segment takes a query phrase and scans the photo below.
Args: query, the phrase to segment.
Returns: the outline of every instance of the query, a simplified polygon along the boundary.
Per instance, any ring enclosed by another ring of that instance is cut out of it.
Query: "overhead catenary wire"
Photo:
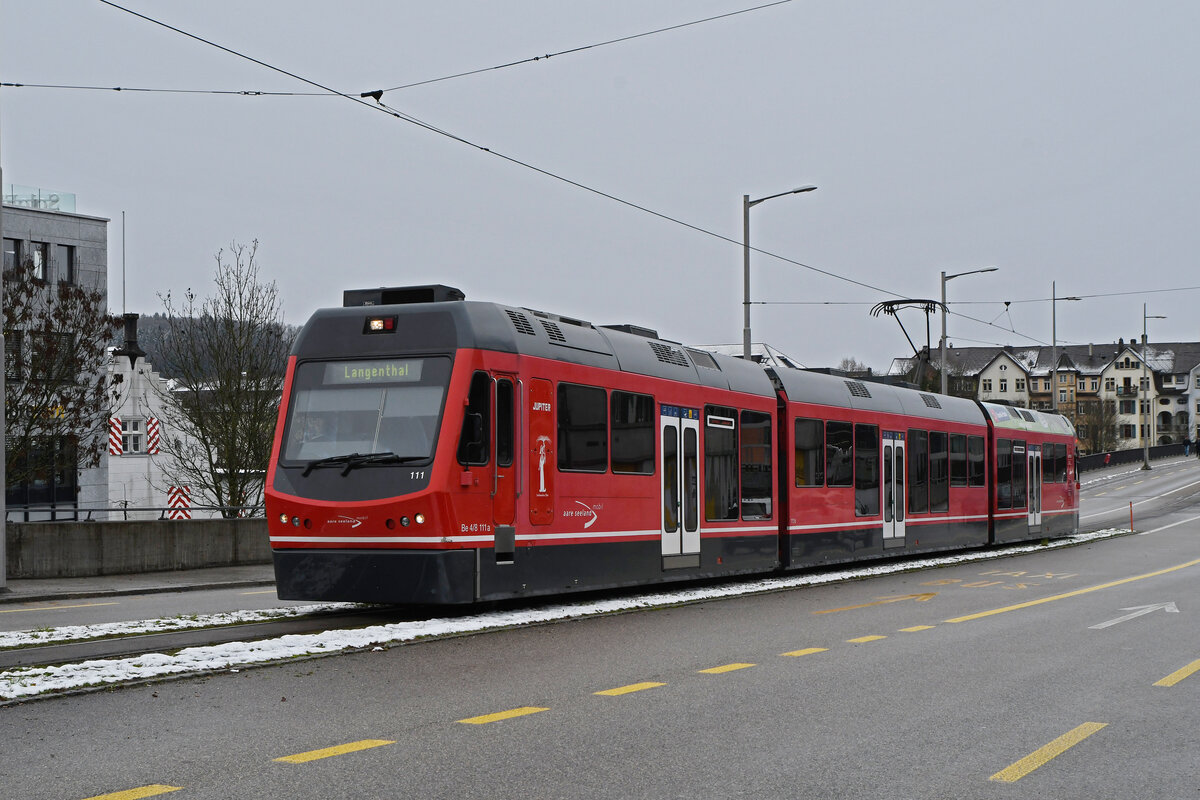
[[[374,96],[376,92],[365,92],[358,96],[334,89],[319,82],[305,77],[128,8],[110,0],[98,0],[103,4],[260,66],[336,95],[367,108],[381,112],[513,164],[620,204],[716,239],[742,247],[743,242],[585,184],[472,141],[393,108],[377,99],[370,103],[364,98],[368,95]],[[751,246],[753,252],[835,279],[895,297],[902,297],[901,294]]]
[[[404,121],[510,163],[676,225],[739,247],[746,247],[743,242],[585,184],[472,141],[394,108],[382,102],[383,90],[362,92],[357,96],[336,89],[146,15],[122,6],[112,0],[99,0],[103,4],[260,66],[337,96]],[[851,278],[759,248],[751,246],[750,251],[837,280],[897,298],[904,298],[902,294]],[[968,320],[1040,343],[1039,339],[965,315],[951,312]],[[746,10],[755,10],[780,3],[774,3]],[[367,102],[367,96],[375,102]]]
[[[772,2],[620,37],[490,66],[463,71],[438,77],[425,79],[395,86],[378,91],[392,92],[471,76],[578,53],[733,17],[793,2],[793,0],[774,0]],[[258,97],[337,97],[340,93],[332,91],[312,92],[143,87],[102,86],[98,85],[0,82],[0,87],[156,93],[231,95]]]

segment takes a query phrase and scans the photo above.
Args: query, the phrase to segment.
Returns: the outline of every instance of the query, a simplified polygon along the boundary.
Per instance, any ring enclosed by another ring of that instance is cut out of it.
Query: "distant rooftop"
[[[3,204],[40,210],[76,213],[76,195],[72,193],[60,192],[13,184],[3,184]]]

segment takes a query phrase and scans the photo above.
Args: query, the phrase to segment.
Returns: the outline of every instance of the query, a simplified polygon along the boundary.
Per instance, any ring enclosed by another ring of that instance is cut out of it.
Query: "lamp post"
[[[1078,301],[1082,298],[1075,296],[1060,298],[1056,298],[1056,287],[1055,282],[1052,282],[1052,353],[1051,376],[1051,396],[1052,410],[1058,412],[1058,395],[1057,366],[1058,360],[1056,342],[1056,301],[1059,299],[1073,301]]]
[[[743,339],[743,358],[748,361],[751,359],[750,288],[750,209],[754,206],[771,199],[787,195],[815,191],[818,187],[814,185],[807,185],[788,191],[757,199],[751,200],[749,195],[744,195],[743,202],[744,248],[744,316]]]
[[[1139,398],[1139,404],[1144,403],[1145,412],[1141,416],[1145,420],[1142,431],[1144,458],[1142,470],[1150,470],[1151,466],[1149,462],[1150,431],[1153,417],[1150,407],[1150,380],[1147,362],[1147,319],[1166,319],[1166,315],[1146,315],[1146,304],[1143,304],[1143,313],[1142,359],[1143,367],[1143,376],[1142,383],[1144,387],[1145,395],[1144,399]]]
[[[941,318],[942,326],[940,345],[940,365],[941,381],[940,388],[943,395],[947,394],[947,356],[946,352],[947,340],[946,284],[949,280],[966,275],[997,271],[998,267],[993,266],[949,275],[945,271],[941,271],[941,305],[942,311]]]

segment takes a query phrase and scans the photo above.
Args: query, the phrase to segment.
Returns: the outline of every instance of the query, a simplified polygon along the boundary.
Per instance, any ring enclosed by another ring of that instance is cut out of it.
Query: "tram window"
[[[909,513],[925,513],[929,511],[929,488],[928,465],[929,451],[928,432],[919,430],[909,429],[907,434],[908,448],[908,481],[909,485],[908,500]]]
[[[773,490],[771,416],[761,412],[741,411],[742,430],[741,443],[741,506],[743,519],[769,519],[772,515],[772,494]]]
[[[983,436],[967,436],[968,460],[968,485],[972,487],[982,487],[986,485],[985,447]]]
[[[695,532],[698,528],[698,455],[697,432],[694,428],[688,428],[683,431],[683,485],[682,489],[683,499],[683,519],[685,532]]]
[[[663,502],[663,523],[665,532],[672,533],[678,529],[678,514],[680,503],[678,477],[678,429],[673,427],[666,427],[663,433],[664,468],[662,476],[663,482],[662,498]]]
[[[996,445],[997,457],[997,463],[996,480],[998,493],[997,508],[1002,509],[1009,509],[1013,507],[1012,487],[1013,461],[1011,439],[997,439]]]
[[[968,486],[967,438],[965,434],[950,434],[950,482],[953,487]]]
[[[829,487],[841,486],[848,487],[853,485],[853,425],[848,422],[828,422],[826,428],[826,476]]]
[[[1026,508],[1027,475],[1026,463],[1027,454],[1025,441],[1014,440],[1013,445],[1012,472],[1012,508]]]
[[[948,436],[945,432],[933,431],[929,435],[929,499],[931,512],[948,512],[949,501],[948,460]]]
[[[457,455],[459,463],[463,465],[483,465],[489,462],[490,423],[491,419],[490,409],[491,379],[485,372],[476,372],[473,376],[469,391],[467,407],[464,414]]]
[[[1061,483],[1067,483],[1067,445],[1063,443],[1055,444],[1056,456],[1055,462],[1056,466],[1056,474],[1055,481]]]
[[[858,424],[855,428],[855,500],[856,514],[860,516],[874,516],[880,514],[880,464],[879,431],[878,426]]]
[[[705,518],[710,521],[734,520],[738,519],[739,480],[737,442],[737,413],[735,409],[715,406],[706,406],[704,438]]]
[[[557,392],[558,406],[558,469],[565,471],[604,472],[608,468],[607,435],[607,397],[603,388],[566,384],[559,384]]]
[[[1048,443],[1044,443],[1042,449],[1042,468],[1041,483],[1045,484],[1055,482],[1056,469],[1055,460],[1056,456],[1055,445]]]
[[[610,424],[612,472],[623,474],[653,474],[655,469],[655,408],[653,396],[615,391],[610,396]]]
[[[824,424],[822,420],[814,419],[796,419],[795,424],[795,486],[800,487],[822,487],[824,483]]]
[[[507,467],[513,464],[514,442],[513,385],[511,381],[506,379],[499,379],[496,384],[497,425],[496,444],[498,466]]]

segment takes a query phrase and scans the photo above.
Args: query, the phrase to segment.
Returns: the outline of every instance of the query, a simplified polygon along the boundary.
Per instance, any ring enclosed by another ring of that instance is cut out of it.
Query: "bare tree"
[[[162,373],[170,378],[161,394],[167,411],[161,445],[168,458],[167,476],[177,485],[186,485],[211,499],[228,516],[237,516],[242,508],[260,504],[278,410],[282,380],[290,343],[275,282],[261,283],[256,259],[258,240],[247,246],[235,242],[216,254],[215,295],[200,302],[189,287],[179,305],[169,294],[162,296],[168,324],[161,343]]]
[[[865,373],[870,370],[866,365],[852,357],[844,357],[840,362],[837,369],[847,373]]]
[[[6,482],[10,487],[25,484],[75,486],[74,475],[67,479],[68,471],[98,466],[103,453],[110,413],[116,399],[102,368],[106,348],[120,325],[120,319],[107,313],[103,292],[68,282],[49,283],[38,276],[32,259],[25,259],[3,274],[5,357]]]
[[[1078,437],[1088,452],[1093,453],[1115,450],[1117,443],[1116,431],[1118,418],[1115,400],[1088,400],[1079,402],[1076,420]]]

